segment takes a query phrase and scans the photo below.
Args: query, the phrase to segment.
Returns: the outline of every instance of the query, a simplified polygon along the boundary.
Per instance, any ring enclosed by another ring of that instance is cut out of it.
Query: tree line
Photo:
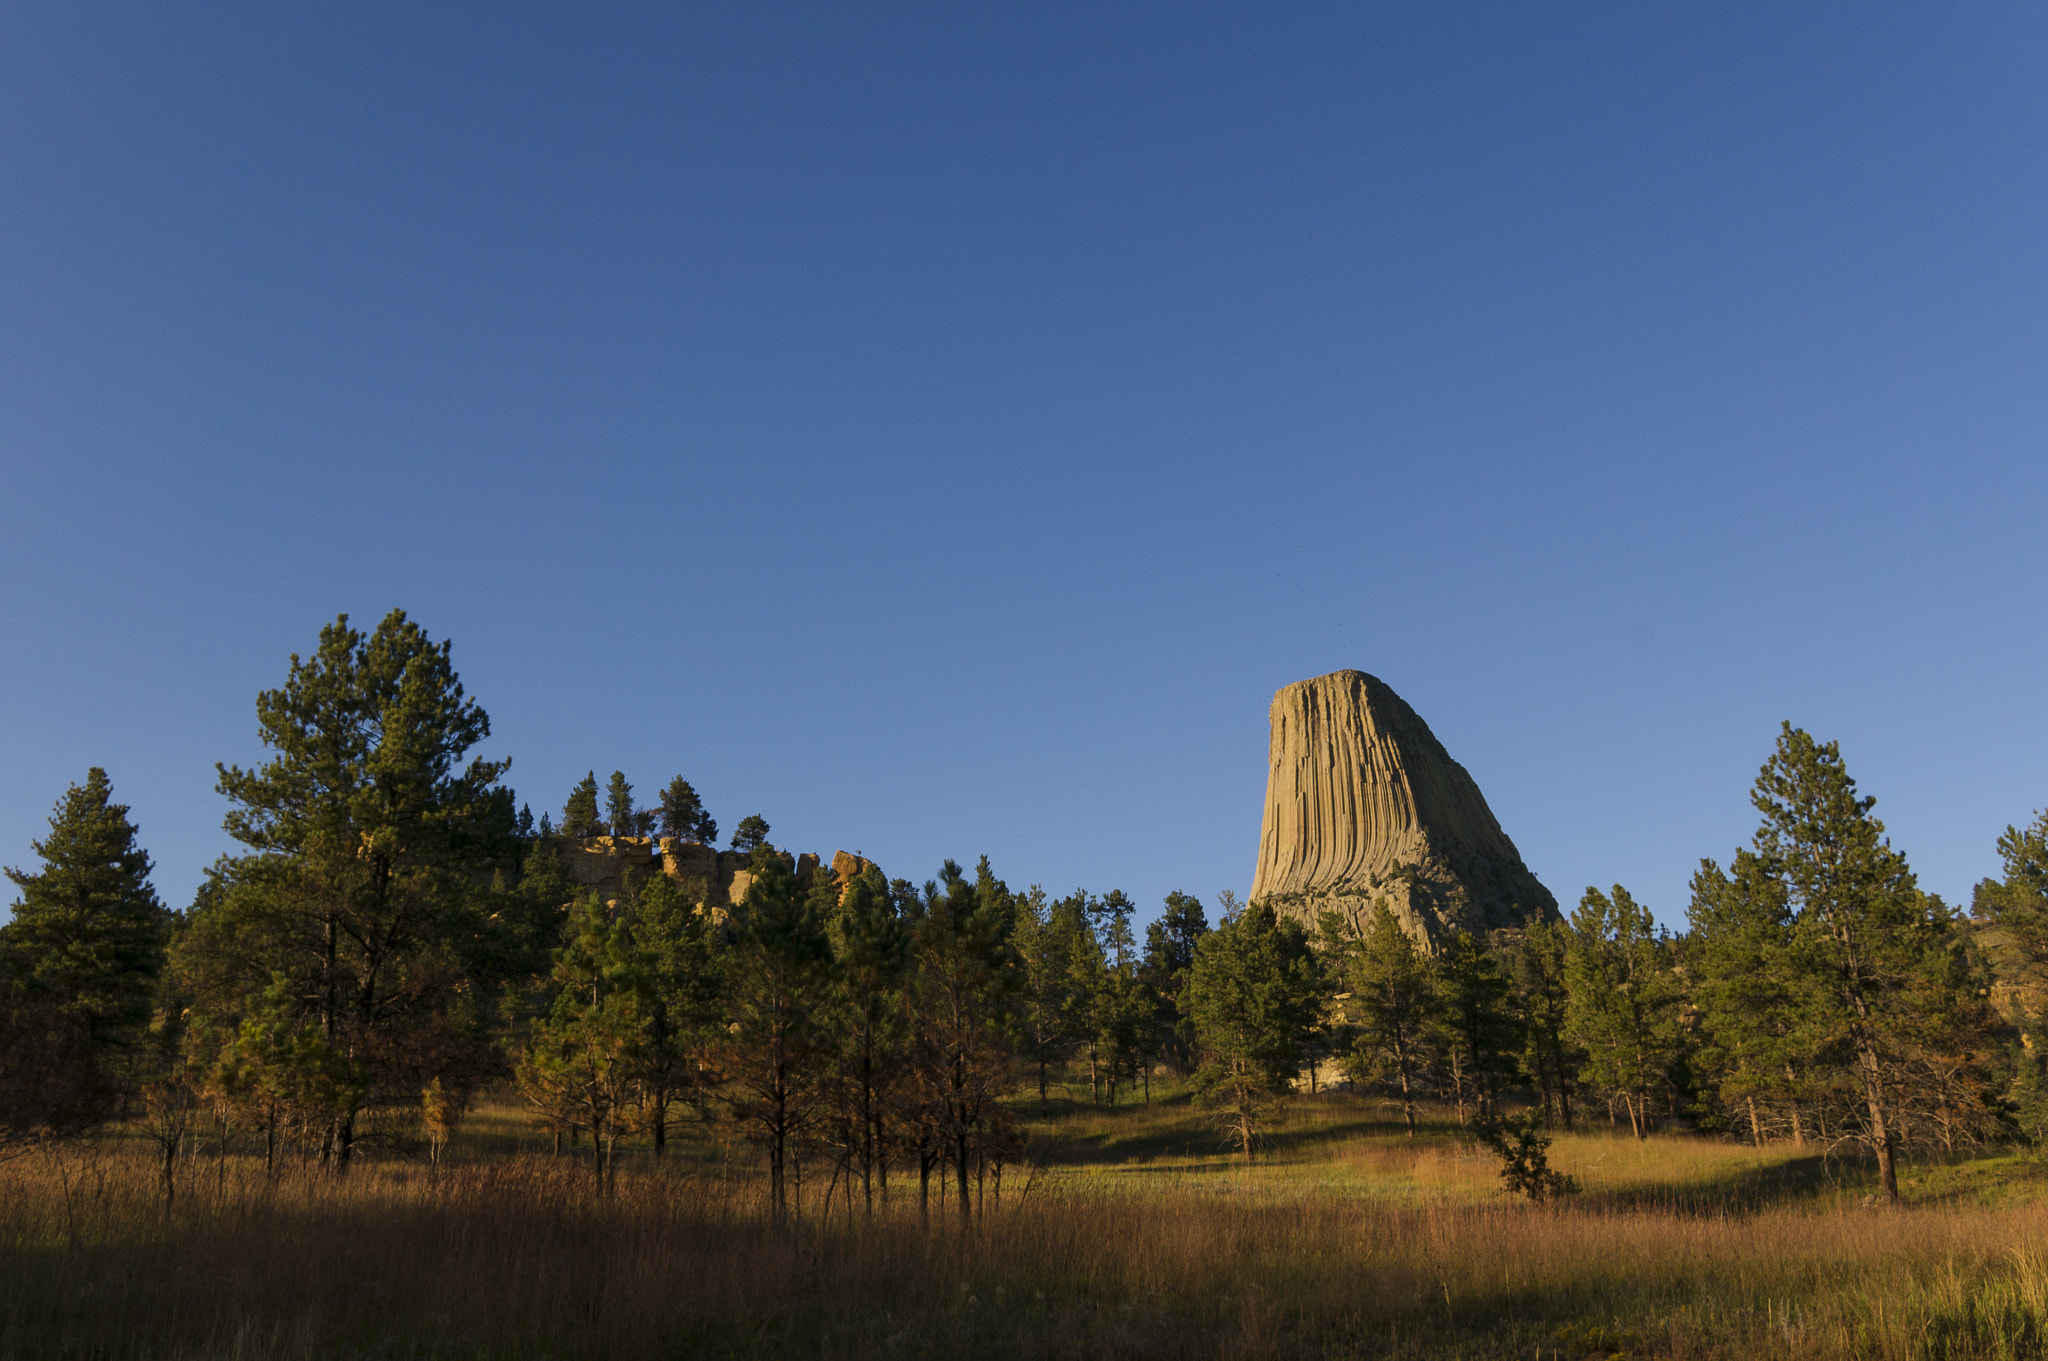
[[[2038,1030],[2048,991],[2048,813],[1999,839],[2005,876],[1980,884],[1968,916],[1922,890],[1830,744],[1786,724],[1751,793],[1760,821],[1750,845],[1694,874],[1685,932],[1667,933],[1625,888],[1588,889],[1570,918],[1493,935],[1421,938],[1383,901],[1355,929],[1333,913],[1311,926],[1221,894],[1216,924],[1194,896],[1171,893],[1140,939],[1127,895],[1012,890],[982,858],[971,875],[952,860],[921,886],[868,865],[845,882],[821,868],[800,879],[758,815],[737,825],[750,883],[729,912],[712,908],[710,886],[653,872],[597,894],[573,882],[559,838],[603,834],[714,840],[718,826],[681,776],[644,810],[616,771],[601,803],[594,771],[536,823],[503,782],[508,763],[472,757],[490,722],[456,676],[449,649],[397,611],[366,634],[340,617],[256,704],[266,763],[217,770],[238,852],[216,861],[189,907],[173,913],[156,898],[134,827],[99,768],[59,802],[0,939],[0,1152],[126,1119],[155,1142],[171,1196],[181,1152],[256,1139],[270,1168],[293,1156],[343,1170],[365,1145],[438,1156],[479,1090],[508,1079],[567,1150],[587,1149],[595,1187],[607,1190],[619,1141],[646,1136],[660,1157],[678,1121],[721,1126],[759,1147],[778,1217],[807,1185],[851,1215],[899,1193],[971,1218],[1002,1190],[1023,1149],[1017,1119],[1070,1070],[1098,1103],[1150,1099],[1153,1077],[1172,1073],[1204,1102],[1247,1160],[1285,1101],[1332,1075],[1393,1101],[1413,1134],[1419,1102],[1440,1101],[1493,1138],[1508,1104],[1555,1128],[1598,1117],[1645,1137],[1660,1125],[1869,1151],[1892,1197],[1900,1152],[2048,1136],[2048,1084]]]

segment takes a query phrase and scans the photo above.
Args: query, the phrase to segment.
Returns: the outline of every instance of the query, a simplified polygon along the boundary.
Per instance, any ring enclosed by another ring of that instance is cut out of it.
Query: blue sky
[[[906,878],[985,853],[1012,883],[1161,895],[1247,888],[1255,861],[1270,694],[1295,679],[1356,666],[1393,684],[1472,772],[1531,866],[1568,906],[1586,884],[1622,882],[1677,925],[1691,867],[1748,837],[1747,790],[1784,717],[1834,739],[1929,887],[1955,899],[1996,866],[1995,835],[2048,802],[2043,510],[2048,508],[2048,15],[2037,6],[517,6],[51,4],[0,6],[0,860],[21,866],[63,786],[103,764],[142,827],[166,900],[182,906],[225,839],[212,763],[260,760],[252,701],[339,611],[368,624],[396,605],[448,639],[522,798],[555,809],[576,777],[621,767],[644,793],[684,772],[726,827],[756,811],[795,849],[859,849]]]

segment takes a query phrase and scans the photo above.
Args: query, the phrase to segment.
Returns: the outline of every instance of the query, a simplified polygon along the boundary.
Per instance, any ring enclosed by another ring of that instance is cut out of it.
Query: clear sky
[[[1928,886],[1954,899],[1996,867],[1995,835],[2047,803],[2048,11],[2037,5],[452,5],[324,5],[0,4],[0,862],[23,866],[63,786],[105,765],[179,907],[226,841],[212,763],[259,760],[253,701],[340,611],[367,625],[400,606],[453,648],[522,799],[553,810],[582,773],[623,768],[644,794],[685,773],[726,828],[758,811],[793,849],[858,849],[913,880],[986,852],[1011,883],[1160,895],[1250,886],[1273,690],[1351,666],[1390,682],[1473,774],[1531,867],[1568,907],[1587,883],[1622,882],[1679,925],[1691,867],[1748,837],[1747,790],[1783,718],[1833,739]]]

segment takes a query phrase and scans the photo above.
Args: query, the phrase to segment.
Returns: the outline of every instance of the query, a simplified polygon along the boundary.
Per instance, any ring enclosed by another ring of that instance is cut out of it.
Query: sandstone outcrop
[[[750,853],[723,851],[702,843],[672,838],[597,836],[585,837],[559,836],[548,838],[548,844],[561,855],[576,883],[606,895],[621,892],[627,872],[652,873],[657,867],[672,879],[700,884],[705,894],[701,906],[723,912],[742,902],[755,876],[749,869]],[[794,873],[800,889],[807,889],[812,876],[822,869],[821,857],[814,853],[793,856],[784,850],[775,852]],[[871,862],[836,851],[832,869],[842,891],[853,876],[839,874],[841,860],[856,862],[855,876]]]
[[[1269,774],[1258,863],[1250,896],[1313,927],[1322,911],[1335,910],[1356,928],[1368,921],[1375,901],[1383,901],[1416,939],[1432,950],[1451,930],[1464,929],[1480,934],[1559,916],[1556,901],[1528,870],[1467,771],[1452,759],[1424,722],[1384,681],[1349,669],[1290,685],[1277,692],[1270,710]]]

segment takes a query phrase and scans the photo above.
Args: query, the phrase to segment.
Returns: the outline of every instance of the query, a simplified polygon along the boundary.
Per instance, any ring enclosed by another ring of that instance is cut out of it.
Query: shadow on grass
[[[1575,1199],[1578,1204],[1592,1209],[1633,1212],[1652,1211],[1688,1217],[1746,1214],[1785,1204],[1867,1192],[1876,1186],[1874,1170],[1854,1160],[1815,1154],[1682,1183],[1619,1187],[1583,1192]]]
[[[1162,1159],[1204,1160],[1235,1157],[1238,1149],[1219,1112],[1197,1105],[1187,1092],[1150,1101],[1110,1107],[1059,1098],[1049,1102],[1046,1115],[1029,1117],[1033,1154],[1046,1166],[1101,1166],[1141,1164]],[[1377,1103],[1335,1092],[1295,1101],[1259,1138],[1258,1159],[1265,1164],[1302,1162],[1325,1156],[1335,1147],[1365,1140],[1384,1140],[1411,1147],[1460,1142],[1470,1138],[1451,1120],[1427,1120],[1410,1145],[1403,1120]]]

